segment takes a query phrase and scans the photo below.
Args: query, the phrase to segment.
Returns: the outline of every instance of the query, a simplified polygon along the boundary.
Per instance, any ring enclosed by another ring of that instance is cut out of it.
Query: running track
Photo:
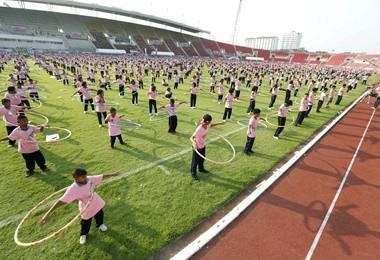
[[[375,114],[367,103],[358,103],[352,110],[275,184],[268,190],[230,225],[208,244],[192,257],[195,259],[305,259],[308,255],[312,259],[380,259],[380,118],[378,110]],[[326,215],[341,185],[341,192],[331,210],[331,215],[327,220]],[[325,228],[321,228],[322,222],[326,222]],[[316,250],[311,250],[313,243]],[[368,130],[362,139],[368,125]]]

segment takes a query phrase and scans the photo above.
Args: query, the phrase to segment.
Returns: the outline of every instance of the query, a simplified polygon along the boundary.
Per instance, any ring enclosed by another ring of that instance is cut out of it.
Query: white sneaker
[[[83,114],[86,114],[87,112],[88,111],[84,111]]]
[[[86,243],[86,235],[81,235],[80,238],[80,244],[82,244],[82,245]]]
[[[104,232],[108,230],[107,226],[103,224],[102,224],[98,227],[99,229],[100,230]]]
[[[273,136],[274,138],[278,140],[279,138],[277,136]]]
[[[100,124],[99,127],[100,128],[103,126]]]
[[[11,148],[15,145],[10,145],[10,144],[6,147],[9,148]]]
[[[223,122],[226,122],[226,120],[223,120]]]

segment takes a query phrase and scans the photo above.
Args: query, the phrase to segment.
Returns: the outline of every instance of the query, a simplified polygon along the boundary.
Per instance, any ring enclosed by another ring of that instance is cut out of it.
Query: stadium
[[[0,229],[2,233],[1,258],[6,259],[66,258],[71,259],[220,259],[375,258],[380,252],[378,211],[370,202],[379,199],[379,179],[375,177],[380,124],[376,109],[379,104],[380,54],[352,53],[327,53],[258,49],[213,39],[209,31],[165,18],[103,5],[71,1],[6,1],[0,8],[0,88],[6,98],[14,89],[24,89],[30,104],[24,107],[28,125],[46,127],[30,141],[38,145],[46,160],[46,166],[30,170],[24,154],[10,138],[9,126],[23,128],[10,123],[6,113],[2,113],[5,127],[0,127],[1,174],[1,198]],[[87,169],[88,175],[111,174],[95,191],[106,201],[104,216],[108,229],[104,233],[93,225],[87,239],[78,243],[80,221],[93,201],[94,191],[79,215],[76,202],[59,208],[42,227],[39,222],[54,203],[65,193],[64,189],[73,182],[72,172],[78,168]],[[205,120],[205,113],[212,116],[212,126],[207,137],[207,155],[200,154],[189,139]],[[112,140],[111,128],[115,126],[109,120],[111,106],[122,119],[117,124],[123,139]],[[257,112],[260,119],[254,128],[253,151],[246,151],[247,132]],[[170,97],[175,100],[178,117],[178,129],[171,130]],[[199,168],[198,176],[189,170],[196,156],[204,157],[206,170]],[[285,125],[280,125],[278,111],[292,99]],[[89,84],[91,99],[80,93],[78,82]],[[97,102],[100,89],[106,112],[99,112]],[[38,89],[37,100],[33,95],[32,88]],[[304,101],[308,110],[301,111]],[[39,9],[38,5],[45,6],[50,10]],[[227,100],[229,90],[233,98]]]

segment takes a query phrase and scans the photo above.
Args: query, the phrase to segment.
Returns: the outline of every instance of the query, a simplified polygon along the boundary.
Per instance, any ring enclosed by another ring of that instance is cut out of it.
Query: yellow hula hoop
[[[292,116],[293,120],[291,123],[280,126],[281,125],[274,124],[270,122],[269,123],[268,116],[276,113],[278,112],[275,111],[273,112],[272,112],[266,115],[266,117],[264,119],[269,125],[277,127],[283,127],[290,126],[294,123],[295,119],[294,115],[290,112],[287,113],[290,114]]]
[[[66,225],[55,232],[42,239],[32,242],[22,242],[18,239],[18,235],[19,231],[22,226],[34,211],[35,211],[48,200],[52,197],[68,189],[68,187],[66,187],[53,193],[46,198],[40,202],[27,213],[27,214],[21,221],[17,227],[14,234],[14,240],[17,245],[26,247],[31,246],[39,245],[61,234],[67,229],[86,211],[93,199],[94,193],[95,192],[92,192],[90,198],[84,208],[67,224]]]
[[[222,139],[227,143],[228,143],[232,150],[233,154],[231,158],[229,160],[225,161],[215,161],[206,157],[199,153],[199,151],[193,147],[193,150],[202,158],[212,163],[217,164],[225,164],[229,163],[233,161],[236,155],[236,152],[234,147],[226,138],[222,136],[217,134],[211,133],[211,134],[216,136]]]

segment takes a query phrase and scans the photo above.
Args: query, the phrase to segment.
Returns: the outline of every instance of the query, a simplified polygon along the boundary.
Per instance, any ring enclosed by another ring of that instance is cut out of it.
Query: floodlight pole
[[[241,10],[242,0],[239,0],[239,4],[236,16],[234,27],[232,32],[231,43],[232,44],[234,45],[236,41],[237,34],[239,23]]]

